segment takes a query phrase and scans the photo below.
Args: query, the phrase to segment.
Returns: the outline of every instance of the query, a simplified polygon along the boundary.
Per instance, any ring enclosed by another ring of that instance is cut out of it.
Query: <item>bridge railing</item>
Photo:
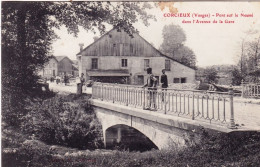
[[[254,83],[248,83],[242,82],[241,87],[242,85],[242,97],[256,98],[260,98],[260,84]]]
[[[203,121],[208,121],[211,123],[227,124],[231,128],[235,128],[234,116],[233,99],[234,93],[232,88],[230,88],[228,93],[219,93],[207,91],[189,90],[167,89],[155,88],[157,89],[147,88],[143,88],[139,86],[114,84],[95,83],[92,88],[92,98],[100,100],[132,107],[137,108],[141,108],[147,110],[165,113],[163,114],[175,115]]]

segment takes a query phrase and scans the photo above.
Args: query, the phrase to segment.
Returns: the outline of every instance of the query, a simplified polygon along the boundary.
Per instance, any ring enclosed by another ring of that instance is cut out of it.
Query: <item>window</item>
[[[165,60],[165,69],[166,71],[170,71],[171,69],[171,67],[170,60]]]
[[[144,76],[142,75],[138,75],[137,80],[137,84],[142,85],[144,84]]]
[[[186,83],[186,78],[181,78],[181,83]]]
[[[186,78],[174,78],[173,81],[173,83],[186,83]]]
[[[149,59],[144,59],[144,71],[146,71],[149,66],[150,68],[150,63]]]
[[[96,58],[92,58],[92,69],[98,69],[98,59]]]
[[[127,59],[122,59],[121,62],[122,62],[121,65],[123,67],[127,67]]]
[[[55,63],[53,63],[53,67],[55,68]]]
[[[180,78],[174,78],[173,81],[173,83],[180,83]]]

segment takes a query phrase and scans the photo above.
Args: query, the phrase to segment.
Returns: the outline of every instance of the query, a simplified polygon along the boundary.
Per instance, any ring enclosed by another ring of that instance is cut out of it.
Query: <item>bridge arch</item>
[[[158,148],[152,140],[144,134],[138,130],[134,128],[127,125],[121,124],[117,124],[107,128],[105,131],[105,136],[106,142],[105,144],[107,148],[112,148],[116,146],[118,146],[123,149],[128,149],[131,151],[147,151],[153,149],[158,149]]]
[[[169,144],[174,144],[178,146],[182,146],[185,145],[185,138],[186,132],[183,130],[176,128],[164,125],[157,122],[148,120],[130,115],[117,112],[103,108],[97,107],[95,107],[95,111],[98,118],[102,126],[104,140],[104,144],[108,143],[111,141],[110,140],[107,136],[107,132],[109,132],[110,128],[113,128],[121,126],[125,126],[130,127],[136,130],[148,138],[158,149],[167,148],[169,147]]]

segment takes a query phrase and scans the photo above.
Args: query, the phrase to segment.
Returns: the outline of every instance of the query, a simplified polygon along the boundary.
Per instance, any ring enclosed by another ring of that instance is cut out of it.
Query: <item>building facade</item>
[[[194,69],[184,65],[177,61],[165,55],[164,55],[139,35],[135,33],[132,37],[124,31],[119,32],[115,28],[104,35],[86,48],[81,50],[77,55],[78,64],[79,68],[79,73],[84,73],[87,79],[104,82],[120,83],[135,84],[141,85],[145,83],[147,74],[146,69],[150,66],[153,70],[153,74],[159,79],[162,69],[166,69],[166,73],[168,77],[168,83],[195,83],[195,71]]]
[[[57,76],[58,74],[58,62],[56,58],[55,57],[51,57],[47,63],[45,64],[44,68],[39,71],[38,75],[40,75],[40,76],[45,78],[49,78],[53,76]]]
[[[66,74],[69,75],[74,76],[78,75],[78,71],[77,66],[75,66],[72,60],[71,60],[66,56],[52,56],[49,60],[44,67],[44,68],[39,71],[39,75],[43,76],[41,77],[49,78],[53,76],[61,76]]]
[[[60,76],[65,74],[69,75],[73,75],[73,61],[71,60],[66,56],[55,56],[56,60],[57,58],[58,64],[58,75]]]

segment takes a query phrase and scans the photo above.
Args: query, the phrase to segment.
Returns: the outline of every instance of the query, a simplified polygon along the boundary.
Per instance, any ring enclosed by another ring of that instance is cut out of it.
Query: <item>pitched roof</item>
[[[53,56],[57,61],[58,62],[62,61],[64,58],[70,59],[68,60],[73,64],[74,63],[71,59],[66,56]]]
[[[66,57],[68,56],[55,56],[56,60],[59,62],[65,58]]]
[[[154,49],[162,56],[172,60],[179,63],[180,64],[181,64],[194,70],[196,70],[196,68],[195,67],[191,67],[183,63],[178,60],[166,55],[162,53],[151,44],[145,39],[137,33],[136,34],[148,44]]]
[[[195,67],[191,67],[181,62],[180,61],[166,55],[162,53],[151,44],[140,35],[139,34],[134,32],[133,34],[136,34],[147,43],[154,49],[162,56],[172,60],[178,63],[190,68],[194,70],[196,70],[196,69]],[[112,29],[106,33],[96,40],[81,51],[75,55],[80,55],[82,51],[83,52],[84,51],[94,44],[100,40],[106,35],[110,33],[112,31],[116,29],[117,28],[114,28]]]
[[[92,43],[78,53],[75,55],[80,55],[82,51],[83,52],[84,51],[94,44],[100,40],[106,35],[108,34],[116,28],[114,28],[112,29],[103,35]]]
[[[73,64],[76,64],[77,66],[78,62],[77,60],[76,60],[72,60]]]

